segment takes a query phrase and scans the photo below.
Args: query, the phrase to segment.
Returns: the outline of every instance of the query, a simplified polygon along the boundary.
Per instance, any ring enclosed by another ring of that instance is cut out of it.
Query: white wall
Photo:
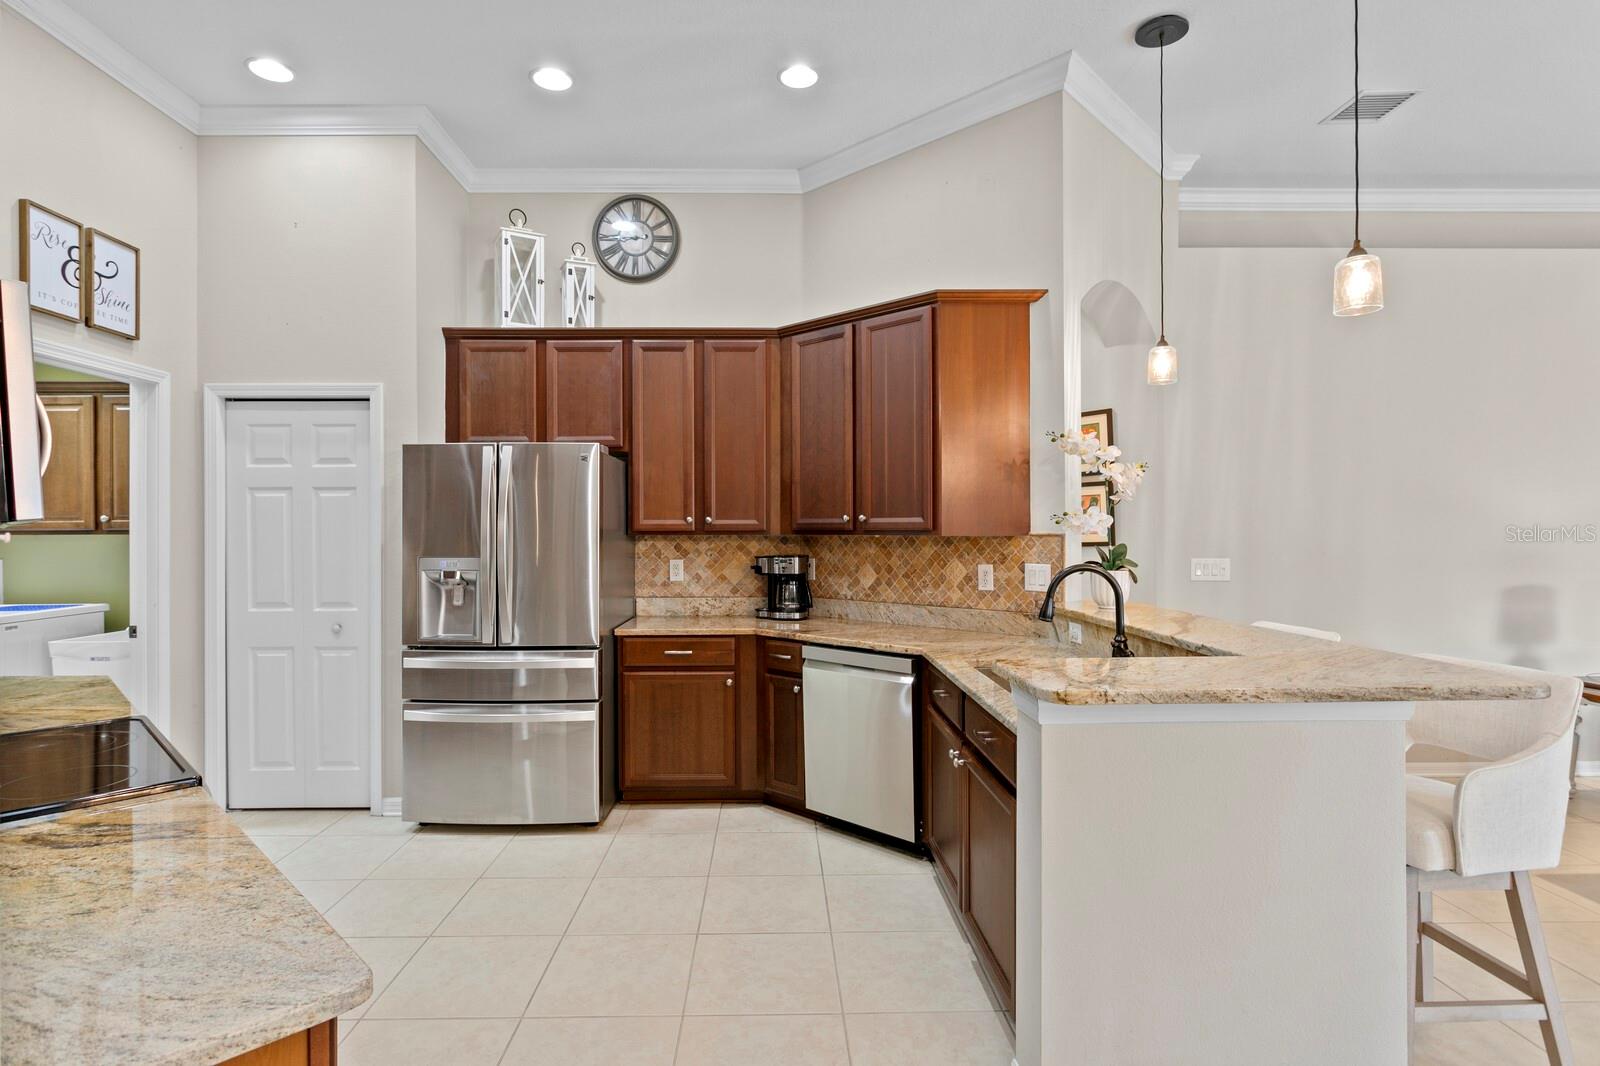
[[[1044,438],[1044,432],[1063,426],[1062,298],[1062,94],[1050,95],[804,194],[803,313],[795,318],[824,314],[936,288],[1044,288],[1049,294],[1032,307],[1031,472],[1032,528],[1043,533],[1055,530],[1047,516],[1063,509],[1064,460]]]
[[[1506,527],[1600,524],[1599,362],[1591,319],[1600,282],[1600,252],[1590,250],[1404,249],[1374,246],[1384,263],[1387,307],[1373,316],[1338,320],[1330,314],[1331,274],[1343,248],[1181,249],[1174,284],[1173,336],[1184,353],[1180,381],[1169,390],[1165,449],[1155,474],[1167,536],[1164,604],[1240,621],[1268,618],[1339,630],[1350,640],[1400,651],[1432,651],[1574,672],[1600,671],[1600,542],[1512,542]],[[1193,583],[1183,575],[1192,556],[1231,556],[1234,579],[1228,583]],[[1592,729],[1586,759],[1600,758],[1600,729]]]
[[[27,197],[141,248],[141,340],[130,341],[42,315],[33,316],[34,338],[78,347],[166,371],[172,375],[171,561],[183,572],[201,555],[199,422],[196,413],[197,139],[6,6],[0,5],[0,152],[0,277],[20,277],[17,199]],[[203,756],[200,657],[202,640],[200,587],[196,581],[179,580],[171,590],[171,738],[196,766]]]

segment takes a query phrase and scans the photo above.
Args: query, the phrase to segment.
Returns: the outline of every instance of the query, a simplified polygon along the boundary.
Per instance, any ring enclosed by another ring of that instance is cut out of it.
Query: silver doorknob
[[[336,636],[342,633],[342,624],[336,622],[331,625],[331,632]]]

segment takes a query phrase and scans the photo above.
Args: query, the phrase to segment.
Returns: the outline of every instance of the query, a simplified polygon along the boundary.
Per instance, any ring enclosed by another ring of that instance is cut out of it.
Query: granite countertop
[[[365,964],[202,788],[69,812],[0,830],[0,1060],[19,1063],[152,1064],[211,1064],[270,1043],[356,1007],[371,994],[371,973]],[[90,678],[0,678],[0,732],[127,715],[127,701],[83,688]],[[23,695],[45,719],[27,716],[11,699]],[[51,706],[47,682],[60,682],[61,705]]]
[[[1049,641],[990,631],[941,628],[819,617],[799,622],[770,621],[750,616],[639,617],[617,629],[619,636],[760,635],[788,639],[804,643],[824,644],[922,657],[966,692],[971,698],[1014,732],[1017,727],[1018,711],[1008,690],[978,671],[978,663],[1035,647],[1042,654],[1062,654]]]
[[[0,676],[0,734],[128,716],[132,713],[128,700],[109,678],[98,676],[47,677],[31,676]]]
[[[1017,729],[1017,709],[1008,689],[991,680],[992,673],[1041,701],[1066,704],[1147,704],[1382,702],[1544,697],[1549,689],[1494,670],[1466,667],[1224,621],[1144,604],[1130,604],[1126,622],[1129,638],[1144,645],[1140,658],[1116,659],[1083,656],[1051,641],[1001,633],[824,618],[788,624],[749,617],[641,617],[619,629],[619,635],[761,635],[922,656],[1011,729]],[[1112,614],[1087,601],[1060,607],[1057,619],[1082,621],[1103,630],[1112,625]],[[1171,649],[1171,655],[1147,655],[1150,645]]]

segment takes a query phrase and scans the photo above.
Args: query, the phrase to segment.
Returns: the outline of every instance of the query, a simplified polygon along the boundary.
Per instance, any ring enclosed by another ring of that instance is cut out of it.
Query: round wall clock
[[[651,280],[663,274],[675,261],[679,249],[680,237],[675,217],[660,201],[646,195],[632,194],[616,198],[600,212],[594,225],[594,243],[601,266],[610,274],[623,281],[638,282]]]

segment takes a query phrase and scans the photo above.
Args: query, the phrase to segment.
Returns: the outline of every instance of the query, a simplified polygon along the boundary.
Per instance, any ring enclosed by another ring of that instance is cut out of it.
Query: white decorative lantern
[[[597,263],[584,257],[585,246],[581,242],[571,245],[572,256],[564,260],[562,300],[564,322],[567,327],[593,327],[596,323],[595,283]]]
[[[545,235],[526,229],[526,214],[515,208],[508,216],[511,226],[501,228],[498,295],[500,325],[506,327],[543,327],[544,289],[544,249]]]

